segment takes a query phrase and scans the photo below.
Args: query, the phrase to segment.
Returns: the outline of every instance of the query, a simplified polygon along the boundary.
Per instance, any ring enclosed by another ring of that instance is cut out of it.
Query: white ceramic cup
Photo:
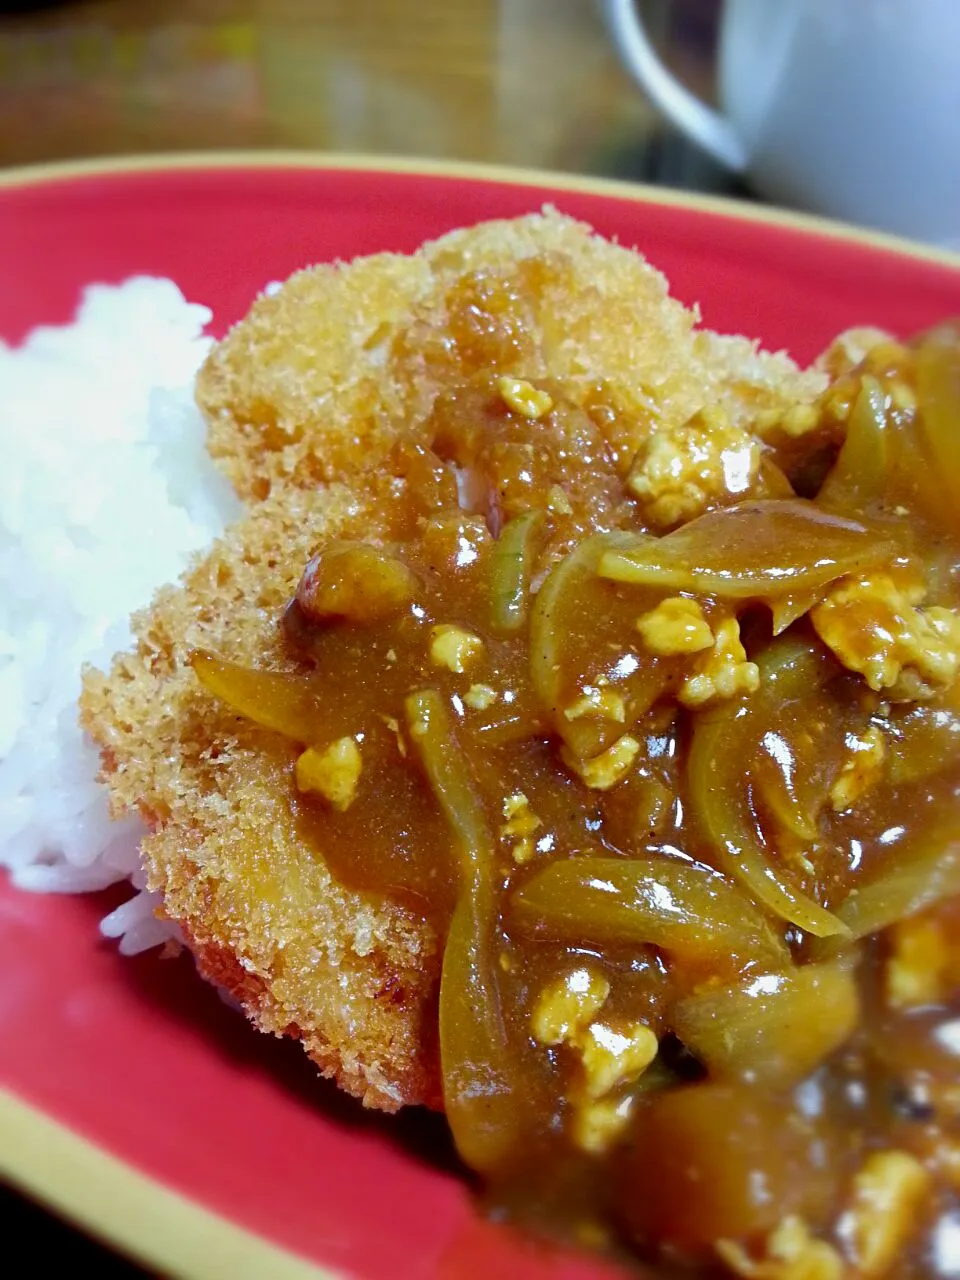
[[[674,78],[657,57],[632,0],[603,0],[607,19],[624,64],[655,104],[676,126],[730,169],[746,174],[757,191],[776,201],[960,249],[960,0],[725,0],[720,31],[718,81],[722,112],[707,106]]]

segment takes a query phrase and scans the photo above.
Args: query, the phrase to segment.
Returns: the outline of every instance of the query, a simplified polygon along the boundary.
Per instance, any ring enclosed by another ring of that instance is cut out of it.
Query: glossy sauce
[[[450,936],[440,991],[441,1066],[448,1114],[461,1151],[486,1179],[492,1203],[563,1236],[674,1272],[787,1280],[956,1275],[943,1256],[960,1216],[960,648],[954,617],[960,585],[960,341],[955,330],[880,351],[835,382],[802,437],[758,423],[762,461],[747,489],[733,485],[708,494],[678,545],[651,509],[624,440],[624,406],[553,383],[505,384],[495,370],[524,346],[523,298],[480,278],[466,284],[450,337],[474,375],[441,395],[422,434],[399,448],[378,497],[387,533],[375,552],[409,592],[372,619],[348,592],[331,612],[327,587],[373,580],[349,547],[321,549],[282,621],[294,670],[268,685],[205,654],[195,664],[207,687],[291,740],[291,797],[304,837],[344,883],[401,900]],[[836,589],[870,574],[900,589],[904,625],[944,649],[934,663],[904,661],[896,681],[869,688],[863,629],[890,625],[882,590],[850,605]],[[358,744],[361,767],[345,807],[293,777],[298,755],[346,739]],[[709,636],[707,647],[676,650],[674,630],[637,624],[677,597],[699,608],[689,635]],[[702,701],[707,660],[727,627],[742,645]],[[726,584],[704,591],[711,558],[721,544]],[[679,567],[672,586],[649,578],[649,564]]]

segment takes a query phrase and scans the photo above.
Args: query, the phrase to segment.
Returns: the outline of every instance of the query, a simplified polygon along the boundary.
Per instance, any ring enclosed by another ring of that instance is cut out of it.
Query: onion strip
[[[672,1030],[715,1078],[741,1078],[758,1087],[793,1085],[805,1077],[846,1041],[857,1025],[860,1011],[857,984],[850,964],[835,961],[822,964],[810,964],[781,973],[751,974],[730,987],[704,989],[676,1003],[668,1017]]]
[[[700,715],[692,735],[688,764],[691,805],[720,869],[746,886],[758,902],[815,937],[847,933],[846,924],[791,885],[787,873],[773,864],[752,807],[753,782],[748,767],[768,726],[771,709],[788,695],[789,683],[804,678],[808,662],[812,668],[824,660],[807,646],[786,637],[771,645],[763,659],[760,688],[753,696],[725,703]]]
[[[405,700],[405,715],[410,736],[432,789],[457,839],[461,883],[468,884],[477,878],[489,879],[493,858],[494,843],[469,766],[455,735],[449,711],[441,694],[433,688],[412,692]]]
[[[696,961],[726,959],[735,955],[743,963],[753,960],[778,967],[789,962],[789,951],[759,911],[730,883],[706,867],[655,856],[631,859],[579,857],[549,864],[530,878],[511,898],[511,917],[519,927],[538,937],[581,945],[651,944],[678,956]]]
[[[958,446],[958,425],[960,421],[960,329],[955,322],[938,327],[927,335],[919,345],[917,356],[917,390],[922,444],[931,464],[927,470],[928,484],[933,491],[931,505],[947,528],[956,533],[960,524],[960,450]]]
[[[530,511],[514,518],[505,525],[492,550],[490,570],[491,580],[491,619],[493,627],[499,634],[510,635],[520,630],[526,619],[534,541],[544,522],[544,514],[539,511]]]
[[[595,576],[598,562],[605,551],[631,542],[631,534],[612,532],[588,536],[550,571],[536,596],[531,613],[530,628],[530,671],[532,688],[541,705],[547,712],[556,731],[577,754],[585,755],[598,749],[597,743],[585,744],[584,739],[595,728],[590,722],[572,721],[563,715],[565,669],[563,655],[569,632],[565,622],[565,608],[569,601],[578,598],[587,579]]]
[[[296,742],[305,743],[320,743],[328,735],[329,725],[319,701],[302,674],[279,673],[247,668],[224,660],[204,650],[195,650],[190,657],[190,664],[204,689],[225,703],[236,712],[264,728],[275,731]]]
[[[817,957],[833,953],[846,942],[870,936],[945,899],[960,895],[960,819],[955,815],[947,825],[940,824],[920,839],[914,851],[904,850],[893,865],[881,872],[876,878],[852,891],[836,910],[836,915],[845,925],[847,937],[826,939],[815,944],[814,953]]]
[[[802,499],[757,500],[704,515],[662,538],[633,534],[628,544],[604,551],[598,562],[599,575],[624,583],[701,593],[731,600],[772,600],[788,595],[819,590],[843,575],[861,572],[896,555],[895,543],[860,523],[835,516]]]
[[[861,509],[882,498],[887,484],[887,474],[890,458],[890,431],[886,413],[884,392],[876,378],[864,374],[859,392],[849,416],[844,443],[817,496],[817,502],[827,510],[853,507]]]
[[[496,964],[496,892],[493,880],[494,841],[470,769],[457,739],[444,699],[435,689],[412,692],[404,702],[408,730],[432,789],[450,825],[458,847],[460,887],[444,950],[439,999],[439,1035],[445,1111],[460,1155],[474,1169],[489,1174],[505,1166],[521,1144],[524,1110],[517,1105],[517,1072],[502,1011]]]

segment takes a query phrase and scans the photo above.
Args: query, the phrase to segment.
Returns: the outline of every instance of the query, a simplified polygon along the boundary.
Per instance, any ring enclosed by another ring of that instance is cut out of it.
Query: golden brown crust
[[[696,330],[697,314],[669,297],[667,281],[637,253],[597,237],[584,225],[550,210],[518,220],[491,222],[449,234],[409,256],[383,254],[346,264],[318,266],[295,274],[279,293],[257,299],[249,314],[212,353],[200,373],[196,395],[210,426],[209,447],[242,498],[261,498],[276,484],[310,485],[376,466],[395,436],[396,424],[423,418],[442,383],[470,371],[461,346],[450,339],[458,283],[470,272],[484,271],[526,295],[516,310],[533,334],[499,370],[533,378],[552,376],[585,388],[601,379],[630,399],[640,392],[654,401],[667,424],[683,421],[705,404],[722,403],[736,422],[756,410],[814,398],[826,383],[820,374],[801,372],[786,356],[758,351],[754,341]]]
[[[564,380],[575,395],[602,380],[624,405],[644,403],[662,423],[682,422],[706,403],[722,404],[735,421],[817,395],[825,379],[801,372],[785,357],[758,353],[752,343],[696,331],[694,314],[668,298],[665,280],[637,255],[593,236],[583,226],[549,213],[454,233],[408,257],[387,255],[299,273],[275,296],[261,299],[209,358],[198,380],[198,398],[209,423],[211,451],[251,510],[176,586],[166,587],[135,621],[136,649],[117,657],[108,675],[88,670],[81,705],[82,720],[99,744],[115,813],[139,810],[152,829],[143,849],[150,885],[163,893],[167,914],[181,922],[202,972],[240,998],[253,1022],[268,1032],[298,1036],[321,1069],[373,1107],[439,1101],[434,1022],[440,951],[431,928],[393,904],[340,887],[297,832],[289,801],[292,746],[226,711],[202,691],[187,661],[191,648],[205,647],[238,662],[283,669],[292,667],[275,624],[308,558],[330,536],[377,537],[377,510],[368,479],[383,469],[390,445],[424,419],[441,386],[469,374],[484,337],[468,333],[462,280],[481,266],[507,307],[518,338],[501,368]]]
[[[434,936],[422,923],[388,904],[341,889],[297,834],[288,796],[291,750],[283,740],[232,715],[202,692],[186,660],[193,647],[208,647],[240,662],[289,667],[274,623],[315,541],[363,519],[363,509],[348,492],[338,488],[294,501],[268,501],[242,522],[185,577],[182,587],[161,590],[150,609],[136,617],[137,649],[116,659],[110,675],[87,671],[81,705],[83,721],[103,748],[104,769],[117,813],[138,808],[152,829],[142,848],[151,886],[162,891],[168,914],[182,923],[203,974],[232,991],[262,1030],[299,1036],[322,1069],[374,1105],[390,1109],[408,1101],[436,1101],[435,1067],[420,1051],[432,1018],[436,965]]]

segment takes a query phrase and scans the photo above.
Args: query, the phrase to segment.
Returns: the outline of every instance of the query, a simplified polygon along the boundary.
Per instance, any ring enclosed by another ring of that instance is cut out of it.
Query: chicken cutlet
[[[327,544],[342,540],[389,541],[395,506],[422,460],[404,449],[429,449],[438,404],[492,374],[554,385],[582,420],[565,426],[570,447],[603,450],[591,464],[612,488],[643,441],[660,432],[665,442],[708,405],[723,411],[732,447],[743,446],[751,419],[812,400],[825,380],[741,337],[723,337],[697,327],[697,314],[669,297],[667,281],[637,253],[605,241],[574,221],[550,212],[454,232],[408,256],[386,254],[298,272],[273,296],[264,296],[213,351],[198,377],[197,397],[209,426],[209,448],[249,510],[186,575],[135,618],[136,649],[118,656],[109,672],[85,673],[82,721],[99,745],[115,814],[138,812],[149,827],[142,858],[167,915],[179,923],[203,975],[232,993],[261,1030],[298,1038],[322,1071],[370,1106],[391,1110],[408,1103],[440,1104],[436,1027],[441,948],[435,928],[416,907],[347,886],[327,866],[322,841],[306,841],[290,802],[292,751],[287,740],[244,719],[204,690],[189,662],[195,649],[269,671],[296,672],[304,663],[278,624],[308,561]],[[534,461],[537,487],[556,488],[555,499],[583,507],[595,497],[578,477],[582,461],[557,448]],[[709,447],[694,463],[723,498],[725,482]]]

